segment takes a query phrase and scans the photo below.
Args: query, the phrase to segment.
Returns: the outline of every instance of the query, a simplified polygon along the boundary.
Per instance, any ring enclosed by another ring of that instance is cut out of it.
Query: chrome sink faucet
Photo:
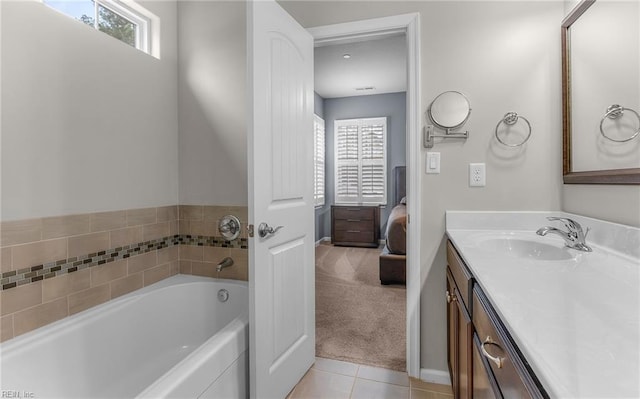
[[[561,221],[568,230],[567,232],[550,226],[540,228],[535,233],[541,236],[544,236],[549,233],[556,234],[563,238],[567,247],[583,251],[590,252],[593,250],[586,244],[585,239],[589,231],[589,227],[584,233],[581,225],[577,222],[569,218],[551,217],[547,217],[547,220],[552,221]]]

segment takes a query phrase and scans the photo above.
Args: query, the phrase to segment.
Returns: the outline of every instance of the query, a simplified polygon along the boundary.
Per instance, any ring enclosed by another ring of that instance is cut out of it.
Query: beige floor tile
[[[355,382],[351,398],[354,399],[409,399],[409,389],[408,387],[384,383],[365,379],[357,378]]]
[[[359,368],[357,376],[359,378],[361,378],[385,383],[409,387],[409,380],[408,375],[404,372],[400,372],[392,370],[364,365]]]
[[[417,389],[435,392],[451,395],[453,394],[451,385],[439,384],[423,381],[419,379],[415,378],[410,378],[410,387],[413,389]]]
[[[412,399],[453,399],[453,394],[447,394],[443,393],[412,388],[410,394]]]
[[[324,372],[311,368],[297,385],[293,391],[288,397],[292,399],[325,399],[329,398],[334,399],[349,399],[355,378],[338,374]]]
[[[339,374],[356,377],[359,365],[353,363],[336,360],[332,359],[320,358],[316,358],[313,368],[317,370]]]

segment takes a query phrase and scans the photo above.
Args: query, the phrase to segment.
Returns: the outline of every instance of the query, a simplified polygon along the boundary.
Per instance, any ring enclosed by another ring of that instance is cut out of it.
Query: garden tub
[[[0,381],[3,394],[15,397],[52,398],[195,398],[205,397],[246,398],[248,391],[248,291],[246,282],[182,275],[176,275],[132,293],[4,342],[0,345],[1,369]]]

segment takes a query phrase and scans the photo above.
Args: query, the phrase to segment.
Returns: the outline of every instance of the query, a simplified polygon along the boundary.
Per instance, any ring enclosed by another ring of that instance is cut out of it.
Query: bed
[[[380,280],[382,285],[395,284],[406,284],[406,217],[407,213],[406,208],[406,166],[398,166],[393,169],[394,187],[394,206],[391,211],[387,220],[386,231],[385,237],[386,242],[382,252],[379,257],[379,274]]]

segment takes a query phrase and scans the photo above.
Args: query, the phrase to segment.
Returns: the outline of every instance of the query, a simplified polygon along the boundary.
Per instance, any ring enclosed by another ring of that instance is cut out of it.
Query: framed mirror
[[[447,91],[438,95],[432,102],[428,110],[429,117],[436,126],[447,131],[458,128],[464,124],[470,116],[471,109],[468,99],[462,93],[455,91]]]
[[[568,15],[562,24],[563,140],[563,175],[565,184],[640,184],[640,126],[640,27],[640,2],[582,0]]]

